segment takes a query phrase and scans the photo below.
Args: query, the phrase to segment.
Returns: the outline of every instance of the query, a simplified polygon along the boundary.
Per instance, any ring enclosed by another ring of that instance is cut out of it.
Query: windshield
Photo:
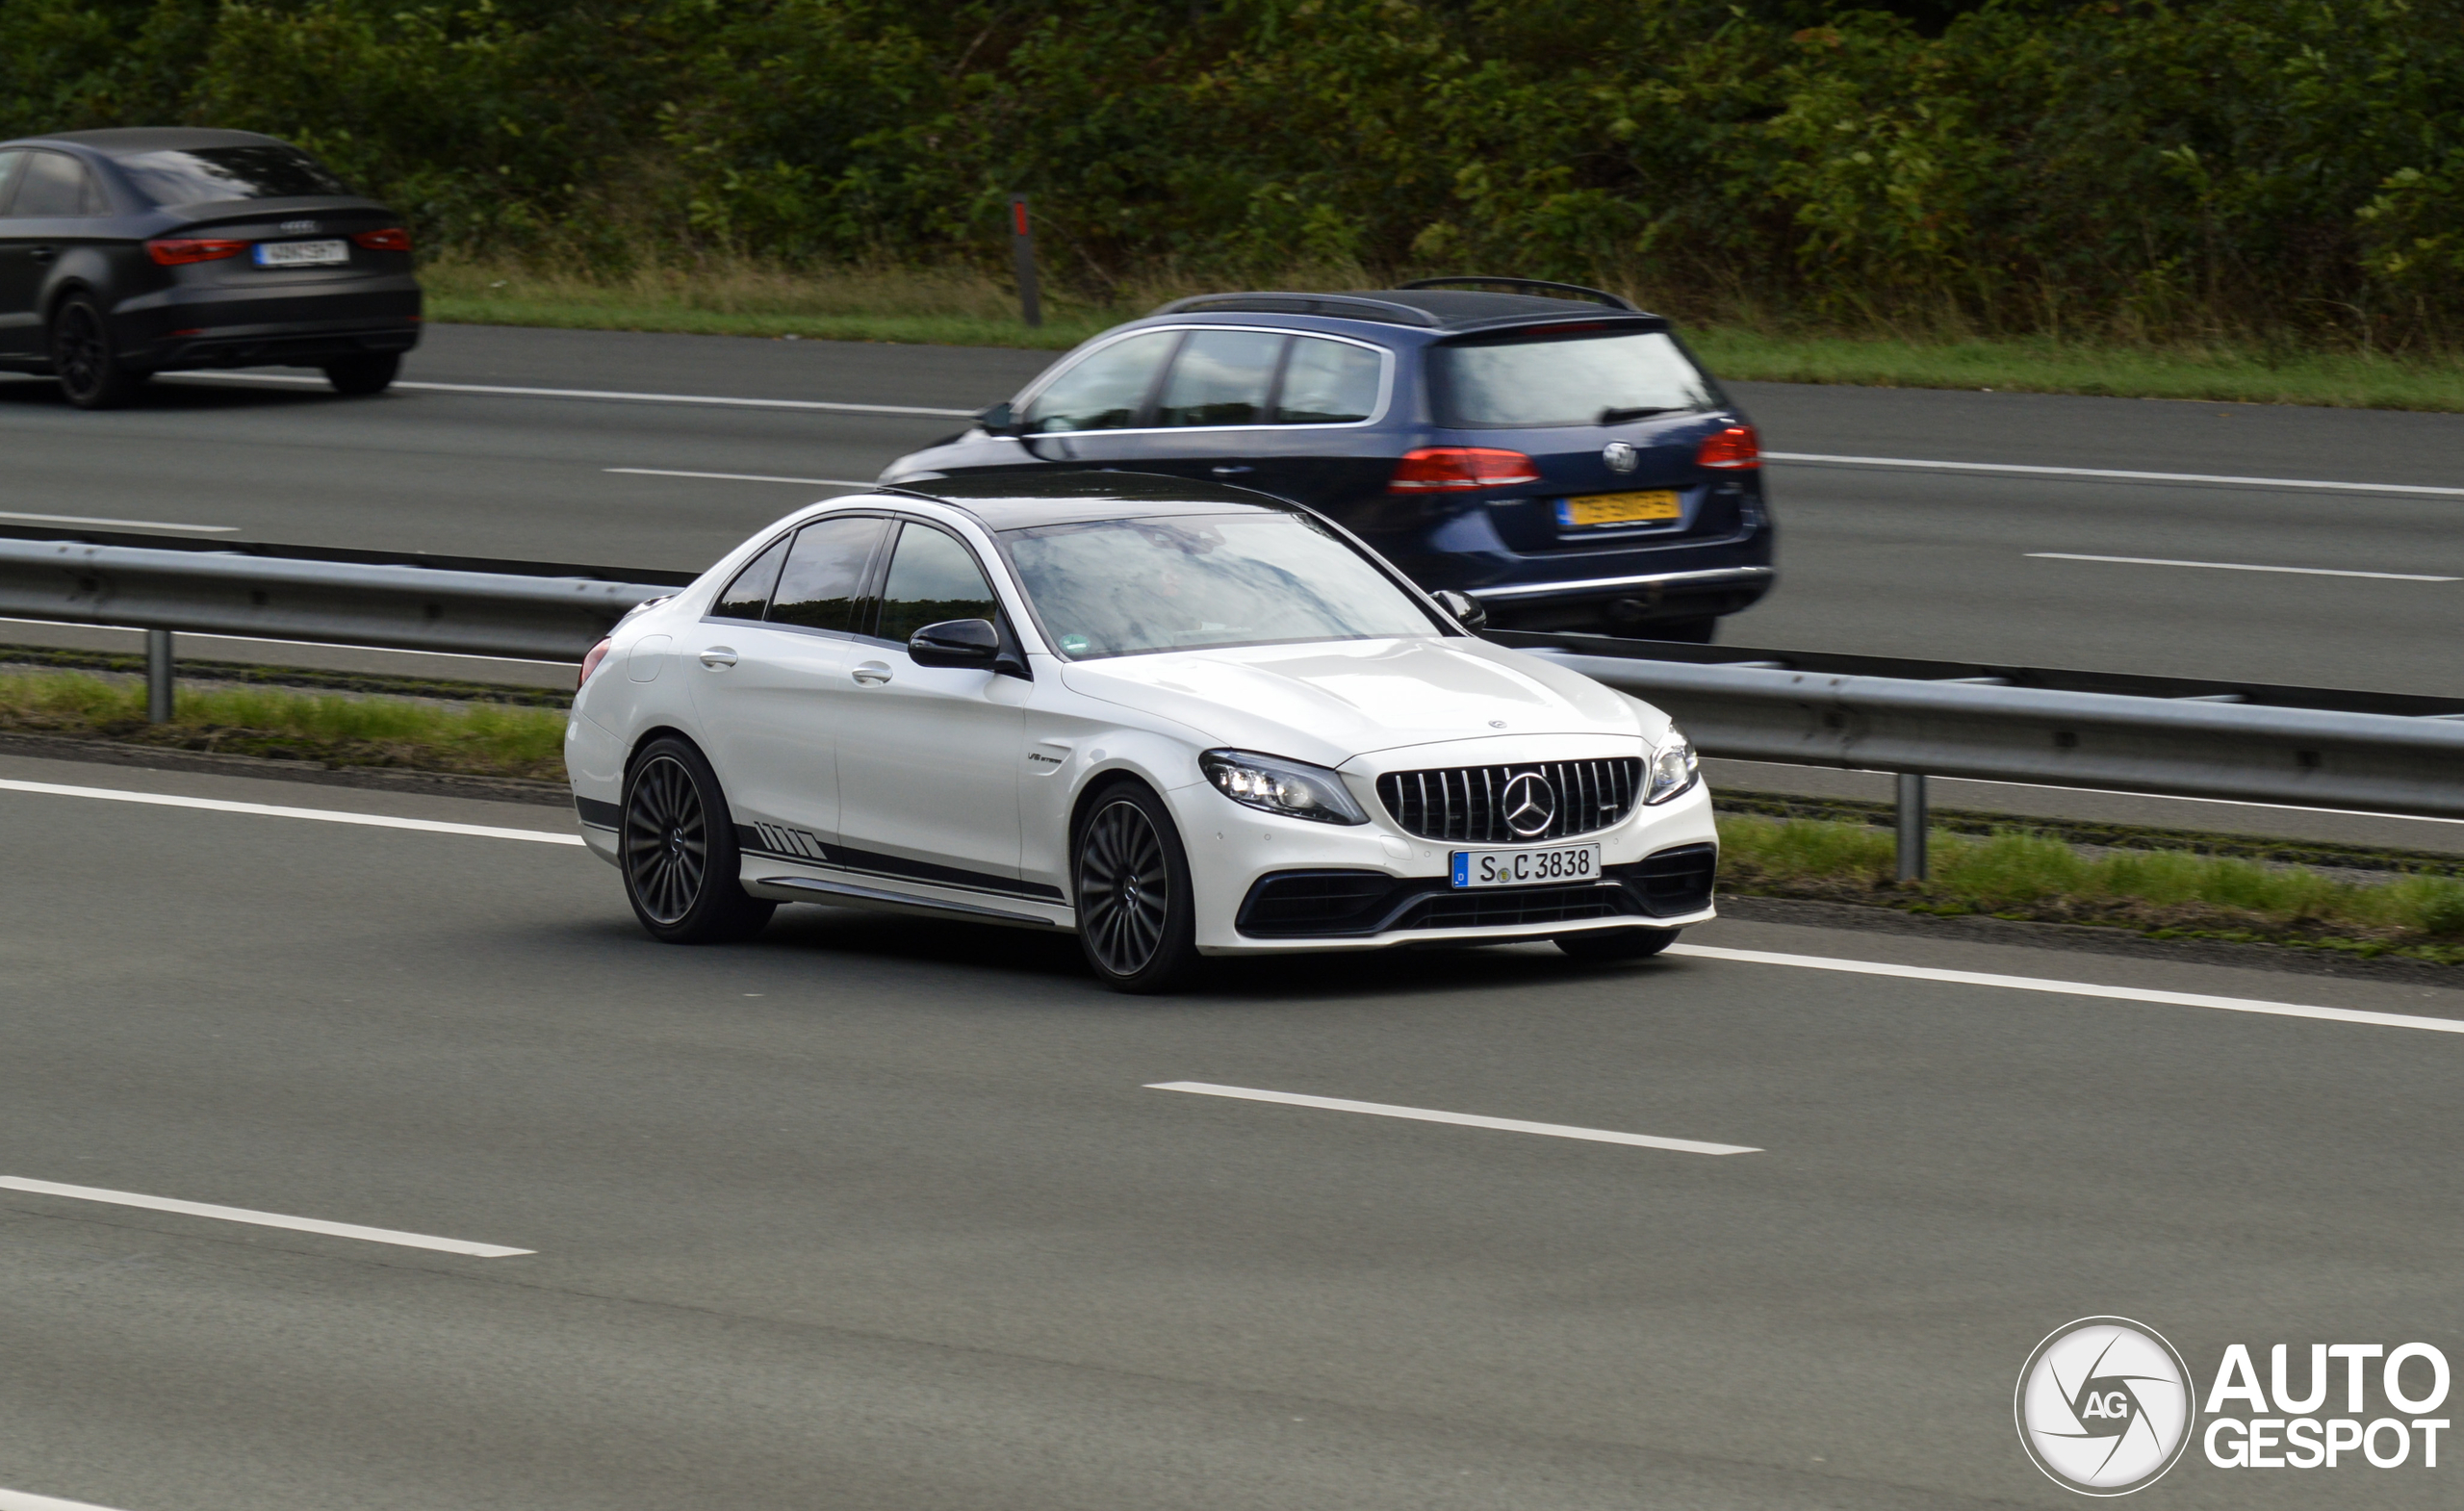
[[[1260,513],[1164,517],[1040,526],[1004,532],[1013,561],[1044,627],[1064,654],[1080,659],[1207,647],[1436,635],[1436,626],[1415,602],[1360,554],[1306,515]]]
[[[1437,346],[1432,352],[1432,388],[1440,424],[1451,427],[1510,427],[1605,423],[1658,413],[1710,408],[1717,401],[1707,379],[1668,335],[1652,330]]]
[[[301,150],[278,142],[148,152],[116,160],[122,170],[154,204],[167,207],[217,201],[348,194],[349,191],[321,165]]]

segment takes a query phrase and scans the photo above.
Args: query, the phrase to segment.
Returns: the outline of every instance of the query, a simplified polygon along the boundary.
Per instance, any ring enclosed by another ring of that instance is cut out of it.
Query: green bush
[[[301,141],[412,215],[429,244],[614,273],[716,254],[788,265],[1001,263],[1004,196],[1033,192],[1050,275],[1096,291],[1166,267],[1229,278],[1305,267],[1361,271],[1466,267],[1615,283],[1665,306],[1818,323],[2161,339],[2242,331],[2371,351],[2445,346],[2456,332],[2464,252],[2464,0],[2011,0],[1848,11],[1796,0],[1062,0],[1037,7],[797,0],[13,0],[0,11],[0,132],[177,120],[256,128]]]

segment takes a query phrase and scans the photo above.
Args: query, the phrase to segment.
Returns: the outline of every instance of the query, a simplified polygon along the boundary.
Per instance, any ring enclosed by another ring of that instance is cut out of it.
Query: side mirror
[[[1468,595],[1454,590],[1438,590],[1432,596],[1465,629],[1476,633],[1485,627],[1487,621],[1486,610],[1478,602]]]
[[[992,669],[1001,653],[1001,638],[995,627],[984,619],[943,621],[916,629],[906,646],[911,658],[917,666]]]
[[[988,434],[998,436],[1017,434],[1019,425],[1011,401],[1003,401],[979,412],[975,417],[977,424]]]

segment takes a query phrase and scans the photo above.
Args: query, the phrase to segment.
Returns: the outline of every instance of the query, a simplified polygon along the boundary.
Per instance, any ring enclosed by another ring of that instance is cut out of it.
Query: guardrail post
[[[173,720],[174,685],[173,634],[167,629],[147,629],[146,634],[146,657],[147,721],[153,724],[167,724]]]
[[[1014,265],[1021,301],[1023,322],[1030,327],[1040,327],[1041,320],[1035,256],[1026,194],[1013,194],[1011,204]]]
[[[1902,883],[1925,880],[1929,869],[1927,847],[1929,821],[1927,803],[1927,778],[1923,774],[1903,772],[1896,775],[1896,879]]]

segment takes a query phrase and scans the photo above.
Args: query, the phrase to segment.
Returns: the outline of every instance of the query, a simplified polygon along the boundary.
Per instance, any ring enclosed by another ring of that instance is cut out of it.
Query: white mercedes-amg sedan
[[[565,751],[584,839],[619,871],[639,922],[659,940],[693,943],[750,936],[782,902],[807,902],[1077,933],[1091,971],[1110,987],[1145,993],[1186,982],[1203,957],[1550,939],[1578,959],[1647,957],[1711,913],[1717,840],[1695,753],[1662,712],[1557,665],[1475,637],[1469,600],[1427,596],[1346,532],[1308,511],[1242,489],[1106,472],[943,480],[818,502],[761,531],[684,590],[630,613],[584,663]]]

